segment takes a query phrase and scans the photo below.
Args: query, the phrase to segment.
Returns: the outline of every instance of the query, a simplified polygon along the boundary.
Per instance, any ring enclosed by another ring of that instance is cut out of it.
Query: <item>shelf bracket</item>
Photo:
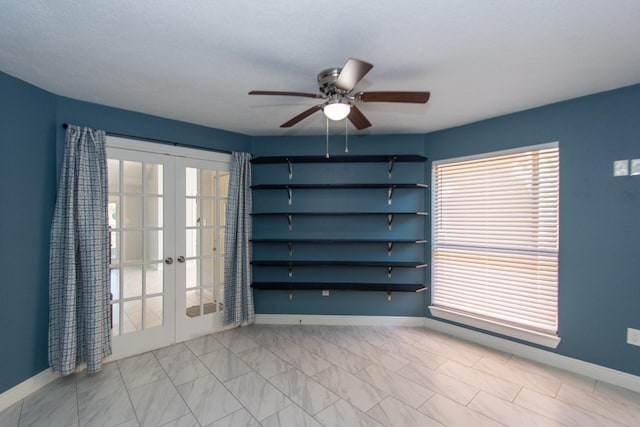
[[[392,174],[394,165],[394,161],[396,160],[396,157],[394,157],[390,159],[388,163],[388,177],[391,178],[392,178]]]
[[[288,205],[292,205],[292,189],[291,187],[287,187],[288,197]]]
[[[391,231],[392,231],[392,225],[394,217],[394,215],[392,214],[388,214],[387,216],[388,230]]]
[[[292,163],[289,158],[286,159],[288,166],[288,174],[289,180],[291,180],[293,175],[292,164]]]
[[[293,267],[290,263],[290,265],[288,265],[288,277],[291,278],[292,278],[293,274]]]
[[[290,241],[288,243],[288,250],[289,256],[292,256],[293,248],[293,243],[294,242]]]
[[[387,300],[390,302],[392,299],[392,293],[391,291],[387,291]]]
[[[389,186],[388,191],[388,205],[390,205],[392,204],[392,200],[394,188],[394,186]]]
[[[285,216],[287,216],[288,228],[290,232],[292,229],[292,221],[293,217],[292,214],[288,214]]]
[[[392,277],[393,267],[389,266],[387,268],[387,277],[390,278]]]
[[[393,244],[394,246],[393,242],[387,242],[388,257],[389,255],[389,258],[392,254]]]

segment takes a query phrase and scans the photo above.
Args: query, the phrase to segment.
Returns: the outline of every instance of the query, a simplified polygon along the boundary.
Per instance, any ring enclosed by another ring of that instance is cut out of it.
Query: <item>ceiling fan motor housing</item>
[[[335,83],[342,69],[343,68],[330,68],[322,71],[318,74],[317,79],[320,91],[325,94],[330,96],[336,94],[345,94],[349,92],[335,87]]]

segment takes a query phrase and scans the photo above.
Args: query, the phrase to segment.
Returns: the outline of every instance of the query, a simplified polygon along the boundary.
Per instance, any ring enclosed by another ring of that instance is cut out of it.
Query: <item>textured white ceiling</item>
[[[390,1],[348,0],[329,2],[298,0],[247,1],[179,0],[5,0],[0,2],[0,70],[54,93],[68,97],[252,135],[315,134],[324,133],[324,115],[317,113],[287,131],[278,126],[318,101],[305,98],[248,96],[251,89],[317,92],[316,74],[323,69],[341,65],[351,56],[375,64],[357,90],[429,90],[433,94],[427,105],[365,104],[360,108],[374,125],[361,133],[424,133],[640,82],[640,0],[429,0],[398,0]]]

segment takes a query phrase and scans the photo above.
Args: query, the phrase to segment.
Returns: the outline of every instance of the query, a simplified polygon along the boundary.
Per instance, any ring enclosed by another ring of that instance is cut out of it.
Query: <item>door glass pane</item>
[[[110,234],[111,256],[111,263],[112,265],[120,263],[120,258],[119,233],[113,230]]]
[[[145,194],[156,194],[160,195],[163,194],[163,189],[162,174],[163,172],[162,165],[156,164],[145,164]]]
[[[198,203],[198,199],[192,198],[186,198],[186,223],[187,227],[194,227],[198,225],[199,221]]]
[[[163,227],[163,197],[150,196],[146,198],[145,204],[144,223],[145,227]]]
[[[120,268],[112,268],[110,271],[110,291],[112,300],[120,300]]]
[[[125,298],[138,297],[142,295],[142,271],[140,267],[136,266],[130,266],[122,268],[123,296]]]
[[[125,263],[142,262],[142,231],[122,231],[122,240],[123,258],[122,262]]]
[[[217,249],[216,247],[215,234],[215,229],[202,229],[202,252],[198,255],[202,256],[206,256],[215,254]]]
[[[220,200],[217,202],[218,210],[218,222],[220,226],[224,226],[226,223],[226,217],[227,201],[225,200]]]
[[[202,190],[200,195],[206,197],[212,197],[216,195],[216,186],[217,182],[216,181],[217,175],[216,171],[212,170],[202,170]]]
[[[124,179],[123,186],[123,192],[128,193],[142,193],[142,163],[138,162],[128,161],[123,161],[123,175]]]
[[[200,315],[200,289],[193,290],[187,290],[186,295],[186,315],[189,317],[196,317]]]
[[[153,230],[151,231],[145,231],[145,239],[144,243],[145,251],[145,261],[155,261],[163,259],[163,230]]]
[[[227,198],[228,197],[229,175],[230,177],[229,172],[219,172],[218,179],[218,196],[221,197]]]
[[[123,303],[123,318],[122,333],[128,333],[142,330],[142,300],[135,300],[131,301],[127,301]]]
[[[128,196],[123,196],[123,217],[124,227],[133,228],[137,228],[142,227],[142,197]]]
[[[215,275],[214,258],[206,258],[201,260],[201,279],[199,282],[199,286],[209,286],[215,284]]]
[[[115,192],[115,193],[119,192],[120,184],[120,161],[116,159],[107,159],[108,169],[108,190],[110,193]]]
[[[108,216],[109,226],[112,228],[120,228],[120,201],[119,203],[120,197],[117,195],[109,195],[108,208]]]
[[[216,201],[212,199],[206,199],[202,201],[202,226],[215,226],[215,213]]]
[[[200,260],[196,259],[186,261],[186,287],[188,288],[197,286],[199,282],[198,278],[199,276],[199,261]]]
[[[159,263],[147,264],[145,267],[145,291],[147,295],[154,294],[163,293],[163,262],[157,262]]]
[[[199,170],[195,168],[186,168],[186,196],[195,196],[198,194],[199,182],[198,184],[199,173],[198,175]]]
[[[199,229],[190,229],[186,231],[186,257],[191,258],[197,256],[198,252],[198,239]]]
[[[214,287],[202,288],[202,298],[203,308],[204,314],[214,313],[216,310],[214,298]]]
[[[145,316],[145,322],[144,329],[149,329],[155,327],[162,326],[163,322],[163,298],[161,295],[156,297],[151,297],[146,299]]]
[[[118,303],[113,303],[111,306],[111,320],[112,332],[114,336],[116,336],[120,335],[120,304]]]
[[[217,230],[218,240],[216,247],[216,255],[224,255],[224,249],[225,229],[221,228]]]

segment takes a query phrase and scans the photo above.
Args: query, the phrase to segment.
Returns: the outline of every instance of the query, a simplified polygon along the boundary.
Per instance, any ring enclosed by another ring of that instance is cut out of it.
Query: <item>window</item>
[[[432,315],[551,347],[558,346],[557,327],[557,286],[559,182],[559,155],[557,142],[520,149],[434,162],[432,169],[433,194],[432,241]]]

